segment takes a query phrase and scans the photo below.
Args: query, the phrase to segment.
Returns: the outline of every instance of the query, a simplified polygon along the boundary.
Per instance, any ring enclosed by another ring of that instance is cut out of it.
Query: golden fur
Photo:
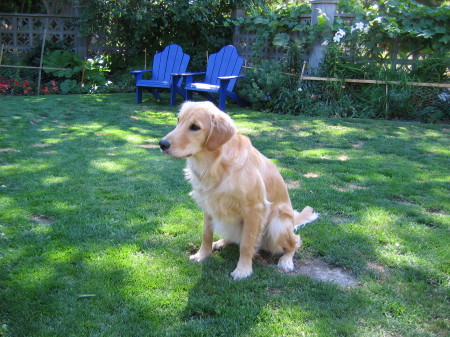
[[[276,166],[251,145],[249,138],[238,133],[234,124],[230,117],[209,102],[186,102],[181,106],[177,127],[160,141],[161,150],[172,157],[188,159],[185,174],[193,189],[191,195],[204,212],[204,225],[202,243],[198,252],[190,257],[193,261],[202,261],[211,255],[213,249],[221,249],[232,243],[240,245],[240,257],[236,268],[230,275],[235,279],[242,279],[252,275],[252,259],[256,250],[260,248],[281,255],[278,265],[280,269],[287,271],[293,270],[293,256],[301,244],[301,238],[293,232],[296,226],[313,221],[318,217],[311,207],[305,207],[301,213],[293,210],[285,183]],[[213,243],[214,230],[225,238]]]

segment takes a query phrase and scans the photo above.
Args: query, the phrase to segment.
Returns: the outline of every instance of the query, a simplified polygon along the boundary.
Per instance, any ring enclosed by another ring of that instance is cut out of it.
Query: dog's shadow
[[[182,315],[183,325],[182,335],[191,336],[196,335],[200,331],[208,331],[207,335],[213,335],[238,336],[243,334],[253,327],[261,311],[267,303],[267,285],[260,272],[265,267],[260,263],[254,261],[254,274],[247,279],[235,281],[229,276],[236,266],[239,256],[239,247],[231,246],[223,250],[214,252],[212,256],[201,264],[202,273],[196,284],[190,291],[187,305]]]

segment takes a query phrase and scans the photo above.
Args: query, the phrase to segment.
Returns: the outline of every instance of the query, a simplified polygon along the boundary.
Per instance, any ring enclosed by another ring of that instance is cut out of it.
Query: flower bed
[[[39,89],[37,83],[27,80],[20,81],[13,78],[0,77],[0,95],[25,95],[48,94],[56,94],[61,92],[58,82],[54,80],[44,83],[43,83]]]

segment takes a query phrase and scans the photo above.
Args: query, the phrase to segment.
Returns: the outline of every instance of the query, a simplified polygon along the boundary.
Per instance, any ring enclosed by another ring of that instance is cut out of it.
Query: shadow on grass
[[[409,260],[400,260],[420,237],[409,232],[408,215],[417,219],[417,227],[427,229],[424,244],[439,244],[446,225],[444,217],[448,209],[444,174],[433,166],[446,161],[445,142],[429,129],[413,123],[406,129],[372,121],[301,120],[293,124],[296,116],[273,122],[266,115],[242,116],[242,110],[229,109],[240,127],[247,127],[254,145],[277,163],[286,179],[293,182],[290,193],[294,206],[301,208],[308,203],[324,215],[321,220],[300,230],[305,244],[298,257],[320,256],[329,263],[346,267],[361,278],[377,278],[367,271],[367,263],[380,260],[395,267],[399,277],[396,284],[383,283],[374,291],[359,288],[345,289],[311,280],[304,276],[279,274],[274,265],[255,262],[255,274],[248,280],[234,282],[228,276],[237,263],[238,253],[236,247],[216,254],[203,265],[193,265],[188,258],[189,243],[200,241],[201,213],[187,195],[189,187],[182,177],[184,163],[161,155],[156,142],[174,127],[176,107],[164,109],[153,104],[134,105],[134,95],[124,95],[73,96],[26,98],[8,106],[0,124],[1,172],[1,189],[0,286],[0,326],[5,322],[11,335],[208,335],[300,335],[304,332],[325,336],[358,334],[360,326],[387,326],[393,316],[404,328],[413,320],[407,316],[423,303],[413,300],[420,297],[415,279],[435,287],[442,296],[443,271],[435,272],[426,266],[432,255],[417,254],[420,266],[408,267]],[[41,225],[32,219],[38,216],[53,220],[48,225]],[[385,245],[396,253],[393,257],[381,257]],[[437,305],[426,303],[428,308],[443,308],[441,300]],[[433,302],[438,301],[435,293],[427,292]]]
[[[182,336],[237,336],[260,335],[274,336],[279,335],[297,336],[312,334],[319,336],[342,335],[352,335],[358,331],[358,323],[364,320],[366,308],[371,304],[370,299],[356,288],[343,288],[330,283],[315,281],[306,276],[280,273],[276,266],[274,258],[256,259],[254,263],[254,274],[246,280],[234,281],[228,275],[233,270],[238,259],[238,247],[230,247],[224,251],[214,253],[212,257],[203,264],[201,277],[190,291],[187,305],[181,317],[182,321],[166,331]]]

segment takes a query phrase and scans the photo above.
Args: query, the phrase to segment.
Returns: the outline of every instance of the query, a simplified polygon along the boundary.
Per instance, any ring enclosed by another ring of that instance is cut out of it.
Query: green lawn
[[[291,198],[295,208],[311,205],[323,216],[317,221],[299,230],[305,244],[296,256],[297,264],[312,258],[319,258],[333,266],[345,268],[357,278],[358,284],[349,288],[318,281],[297,273],[283,274],[278,271],[275,260],[263,254],[254,262],[254,275],[238,283],[228,277],[238,261],[238,250],[235,246],[216,253],[202,265],[190,262],[188,256],[200,246],[202,213],[188,195],[190,189],[183,177],[184,162],[160,154],[157,143],[176,123],[176,108],[148,102],[139,106],[134,103],[134,94],[0,97],[0,336],[348,336],[445,336],[449,330],[450,126],[366,120],[309,118],[268,114],[230,107],[229,111],[241,132],[250,136],[255,146],[278,165],[290,189]]]

